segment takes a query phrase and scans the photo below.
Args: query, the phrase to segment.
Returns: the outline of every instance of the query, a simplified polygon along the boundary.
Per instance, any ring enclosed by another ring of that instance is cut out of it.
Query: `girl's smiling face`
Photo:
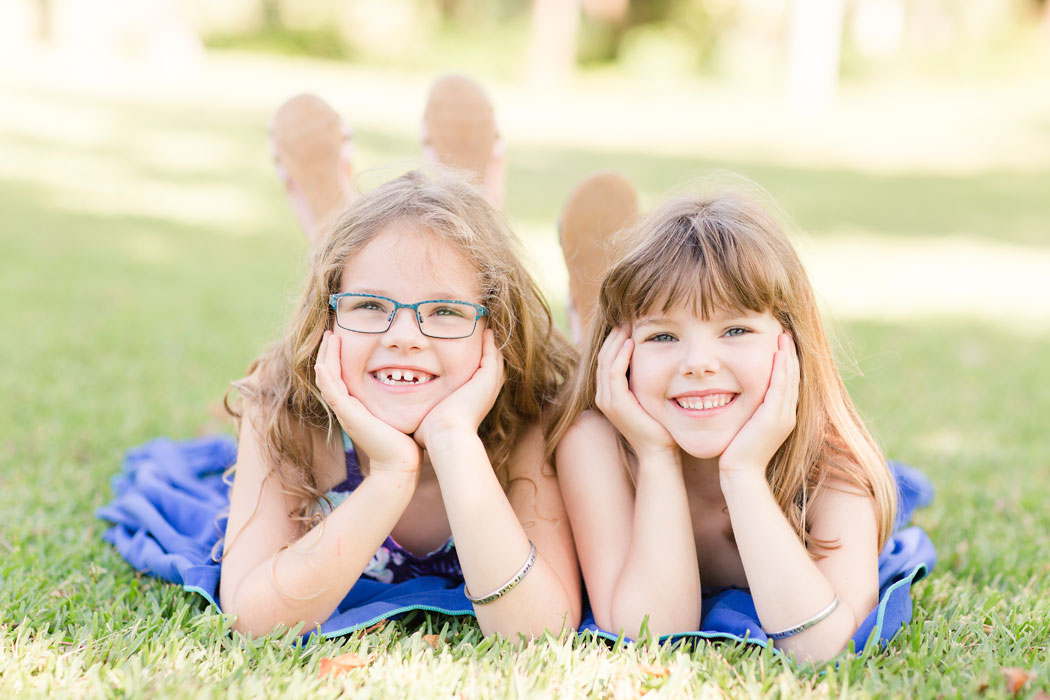
[[[340,360],[343,380],[350,394],[360,400],[375,416],[406,434],[413,433],[430,410],[471,378],[481,363],[484,319],[479,319],[473,335],[458,339],[435,339],[422,334],[411,309],[399,309],[386,333],[369,334],[350,331],[334,324],[332,330],[341,340]],[[345,265],[339,291],[378,295],[406,303],[440,299],[479,303],[476,268],[457,250],[436,236],[420,230],[408,222],[399,221],[390,224]]]
[[[779,336],[784,330],[770,313],[738,312],[717,309],[708,320],[701,319],[687,304],[680,304],[666,313],[659,312],[641,317],[633,324],[631,337],[635,344],[630,367],[630,385],[641,406],[664,427],[686,453],[699,459],[718,458],[762,402],[769,384]]]

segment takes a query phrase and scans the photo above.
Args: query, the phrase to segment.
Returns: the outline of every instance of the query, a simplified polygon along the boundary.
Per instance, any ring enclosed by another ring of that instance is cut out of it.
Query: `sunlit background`
[[[1050,319],[1050,208],[1013,210],[1016,193],[1050,192],[1050,5],[1034,0],[504,0],[227,0],[6,0],[0,7],[0,186],[30,191],[41,206],[111,216],[169,219],[224,235],[255,236],[273,224],[278,182],[265,182],[266,120],[278,103],[296,92],[313,91],[334,104],[357,131],[358,169],[418,160],[417,134],[427,84],[442,71],[471,72],[490,90],[510,157],[508,215],[530,247],[547,290],[558,303],[566,283],[553,232],[560,203],[576,179],[593,169],[616,168],[637,182],[647,206],[690,178],[721,167],[741,172],[769,188],[803,227],[799,241],[819,292],[837,317],[889,317],[956,314],[1046,327]],[[165,256],[145,239],[127,242],[145,256]],[[924,199],[916,199],[908,181],[933,183]],[[365,188],[390,175],[382,171],[363,177]],[[289,236],[297,235],[288,212],[281,219]],[[814,177],[832,187],[809,192]]]
[[[507,213],[562,324],[567,281],[556,237],[558,214],[575,183],[594,170],[617,170],[636,182],[645,209],[714,170],[736,172],[766,187],[796,224],[793,234],[836,334],[848,388],[886,455],[921,467],[939,488],[933,505],[916,516],[939,549],[938,569],[914,589],[917,619],[884,659],[789,685],[785,697],[864,694],[877,697],[997,694],[1001,665],[1038,670],[1032,689],[1047,690],[1050,454],[1046,417],[1050,413],[1050,17],[1046,0],[0,0],[0,696],[106,695],[111,684],[131,695],[186,696],[202,685],[245,693],[313,695],[315,666],[262,645],[249,652],[246,676],[221,624],[207,619],[194,595],[135,573],[100,537],[104,525],[94,518],[126,449],[162,434],[178,438],[234,430],[220,398],[265,344],[276,338],[304,276],[306,245],[273,167],[266,127],[277,106],[296,93],[315,92],[336,107],[354,130],[355,167],[365,190],[421,162],[420,127],[428,86],[442,72],[469,72],[488,89],[508,151]],[[434,662],[472,679],[454,687],[426,662],[372,678],[380,689],[414,681],[428,698],[438,686],[467,697],[475,682],[520,695],[582,681],[546,662],[516,669],[516,651],[502,654],[511,668]],[[728,664],[699,650],[685,675],[705,684],[713,666],[732,673],[730,696],[771,692],[764,660]]]

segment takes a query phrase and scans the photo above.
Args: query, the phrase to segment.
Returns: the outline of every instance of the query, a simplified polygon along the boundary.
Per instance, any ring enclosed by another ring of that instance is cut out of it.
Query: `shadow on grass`
[[[1050,169],[1034,172],[998,170],[956,175],[914,172],[869,173],[841,168],[793,166],[742,160],[722,160],[649,154],[623,149],[572,149],[539,146],[517,147],[510,143],[507,213],[515,221],[553,230],[565,198],[582,177],[595,170],[614,169],[622,172],[636,183],[647,207],[660,202],[668,191],[718,169],[743,174],[768,190],[804,230],[815,235],[860,230],[873,235],[938,237],[962,233],[980,239],[1036,246],[1050,245],[1046,225],[1050,218]],[[163,110],[98,101],[94,106],[110,108],[112,133],[135,138],[114,137],[91,145],[61,145],[65,151],[118,166],[117,175],[131,183],[144,180],[200,190],[216,184],[242,190],[260,213],[254,220],[268,220],[288,209],[277,193],[283,192],[273,173],[266,138],[266,127],[253,112],[227,114],[183,109]],[[420,163],[419,142],[399,132],[360,128],[355,133],[360,169],[375,168],[383,178],[383,163]],[[189,165],[168,166],[161,155],[143,153],[140,146],[174,136],[186,148],[198,148],[201,156]],[[8,143],[43,152],[57,147],[41,138],[6,135]],[[363,178],[369,187],[378,181],[374,175]]]
[[[814,235],[857,229],[873,234],[891,236],[945,236],[962,233],[982,239],[1037,246],[1050,245],[1047,223],[1050,217],[1050,170],[1038,172],[989,171],[973,175],[946,176],[941,174],[905,173],[873,174],[842,169],[791,167],[756,162],[708,160],[689,157],[671,157],[610,150],[604,151],[533,148],[527,151],[512,149],[509,155],[510,171],[509,208],[514,215],[541,224],[554,221],[567,194],[583,176],[595,170],[616,169],[631,178],[639,188],[644,204],[651,206],[663,200],[669,190],[716,170],[728,170],[744,175],[768,190],[803,229]]]

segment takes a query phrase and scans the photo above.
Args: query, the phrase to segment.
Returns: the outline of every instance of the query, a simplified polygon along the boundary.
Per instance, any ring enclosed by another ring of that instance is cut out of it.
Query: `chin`
[[[728,446],[728,441],[722,440],[697,440],[695,436],[688,436],[684,439],[680,439],[675,435],[675,440],[679,447],[687,454],[697,459],[708,460],[719,458]]]
[[[408,435],[413,434],[419,427],[428,411],[415,410],[410,411],[393,412],[383,411],[372,411],[381,420],[397,430]]]

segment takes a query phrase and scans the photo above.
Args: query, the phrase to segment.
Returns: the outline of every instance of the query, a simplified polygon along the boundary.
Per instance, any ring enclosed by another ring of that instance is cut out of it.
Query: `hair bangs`
[[[744,313],[775,312],[787,284],[786,271],[781,267],[769,264],[770,256],[762,241],[728,229],[724,222],[706,212],[702,215],[682,217],[656,231],[611,273],[605,302],[617,321],[631,323],[644,316],[666,312],[684,305],[694,314],[706,320],[719,312]]]

